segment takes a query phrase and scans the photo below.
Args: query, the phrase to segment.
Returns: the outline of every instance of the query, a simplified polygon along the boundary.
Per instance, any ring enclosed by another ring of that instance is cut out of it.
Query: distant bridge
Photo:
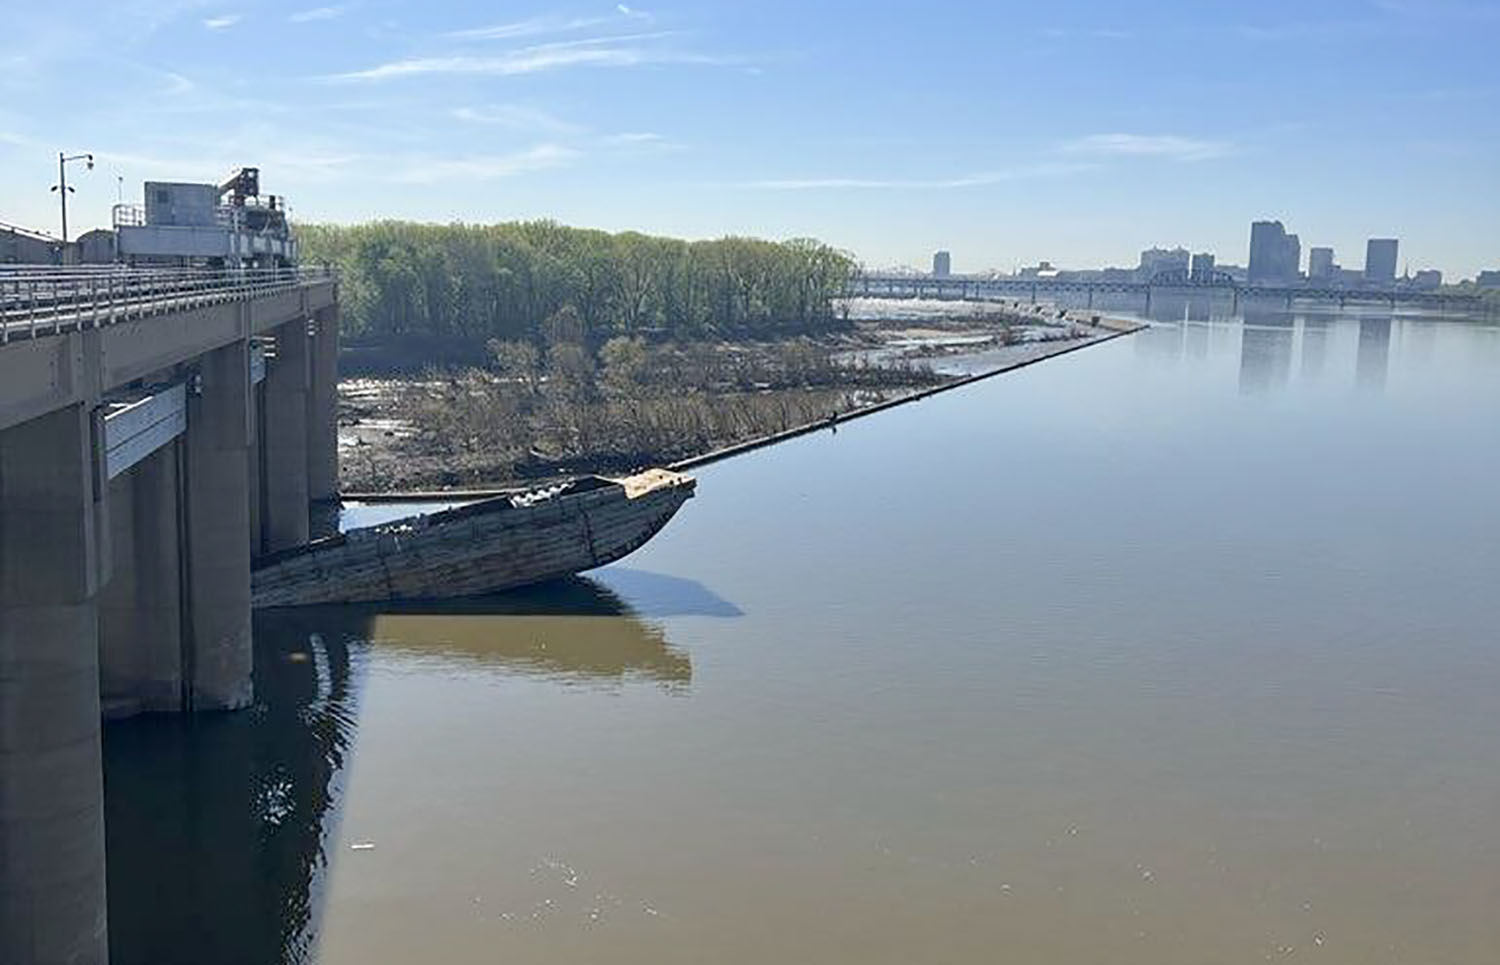
[[[852,297],[920,298],[943,300],[993,301],[1026,298],[1034,302],[1042,295],[1069,294],[1085,295],[1091,308],[1098,293],[1143,296],[1149,306],[1153,293],[1195,293],[1230,296],[1237,307],[1241,300],[1253,298],[1281,299],[1289,305],[1295,300],[1335,301],[1341,306],[1351,303],[1397,304],[1446,310],[1476,307],[1482,303],[1478,295],[1404,290],[1366,290],[1307,285],[1253,285],[1240,283],[1227,273],[1216,271],[1202,277],[1179,270],[1160,272],[1149,280],[1083,281],[1052,278],[997,278],[910,276],[864,272],[851,278],[845,293]]]

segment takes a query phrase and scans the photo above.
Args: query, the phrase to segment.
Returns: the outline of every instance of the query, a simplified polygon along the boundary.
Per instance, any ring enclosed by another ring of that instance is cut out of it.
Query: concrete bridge
[[[1482,303],[1478,295],[1396,289],[1353,289],[1314,285],[1246,285],[1221,272],[1199,279],[1180,272],[1165,272],[1149,280],[1083,281],[1042,278],[1000,278],[912,276],[870,273],[857,274],[848,284],[848,296],[987,301],[1025,298],[1035,302],[1040,295],[1083,294],[1092,308],[1096,294],[1134,295],[1144,297],[1148,308],[1154,293],[1172,291],[1231,297],[1237,307],[1241,301],[1256,298],[1283,300],[1288,306],[1295,300],[1333,301],[1342,306],[1351,303],[1400,304],[1444,310],[1476,308]]]
[[[101,719],[144,712],[211,712],[244,708],[253,701],[250,578],[251,557],[308,541],[311,503],[337,496],[336,376],[338,280],[327,271],[0,267],[0,961],[10,965],[107,962]]]

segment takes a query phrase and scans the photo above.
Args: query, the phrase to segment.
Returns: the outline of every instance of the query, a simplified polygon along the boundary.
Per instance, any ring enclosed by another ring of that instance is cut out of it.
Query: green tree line
[[[342,270],[344,327],[349,336],[421,335],[542,342],[546,322],[562,312],[581,321],[585,339],[597,346],[610,337],[658,334],[676,340],[728,337],[774,337],[822,332],[844,324],[834,304],[855,264],[849,255],[809,238],[778,242],[736,237],[694,242],[630,232],[616,234],[540,221],[479,225],[382,221],[353,226],[309,224],[298,227],[304,264],[334,264]]]

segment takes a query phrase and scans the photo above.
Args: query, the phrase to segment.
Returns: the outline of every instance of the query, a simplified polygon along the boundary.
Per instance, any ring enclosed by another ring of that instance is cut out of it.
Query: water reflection
[[[300,963],[313,960],[324,880],[356,719],[360,672],[370,653],[539,676],[565,684],[610,685],[637,678],[654,681],[671,693],[685,692],[693,676],[689,655],[669,645],[662,627],[645,621],[616,591],[595,580],[576,578],[497,596],[438,604],[295,608],[259,613],[255,622],[257,707],[244,713],[196,718],[144,717],[109,726],[105,736],[111,950],[115,965],[171,965],[175,963]],[[609,578],[630,593],[641,592],[650,612],[737,617],[741,611],[696,582],[639,571],[609,570]]]
[[[1318,381],[1322,376],[1329,343],[1331,317],[1324,315],[1310,314],[1303,319],[1301,347],[1301,377],[1307,380]]]
[[[1292,318],[1284,312],[1246,305],[1241,346],[1239,387],[1242,394],[1258,393],[1280,388],[1287,383],[1292,362],[1294,326]]]
[[[303,621],[314,621],[325,632],[361,640],[382,651],[420,660],[485,666],[514,673],[546,676],[568,684],[614,683],[631,678],[649,678],[670,689],[685,689],[692,677],[691,661],[685,653],[670,646],[661,627],[644,621],[617,593],[596,580],[578,577],[494,596],[454,601],[396,603],[351,607],[312,607],[295,611]],[[718,599],[692,581],[680,581],[709,599]]]
[[[354,731],[354,660],[342,639],[258,623],[255,674],[259,704],[245,713],[186,718],[146,717],[111,725],[104,731],[111,957],[115,965],[190,963],[298,963],[311,960],[320,893],[341,777]]]
[[[1389,366],[1389,351],[1392,322],[1390,316],[1364,316],[1359,319],[1359,338],[1356,363],[1356,383],[1362,390],[1380,391],[1385,388]]]

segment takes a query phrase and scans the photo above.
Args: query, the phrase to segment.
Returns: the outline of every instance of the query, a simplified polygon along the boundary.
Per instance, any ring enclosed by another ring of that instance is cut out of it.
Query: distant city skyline
[[[125,200],[138,200],[142,180],[216,180],[237,165],[258,165],[301,220],[351,222],[387,217],[440,222],[553,218],[568,224],[690,237],[817,237],[874,265],[927,265],[936,249],[952,250],[954,272],[1037,264],[1132,265],[1142,248],[1180,245],[1240,265],[1249,260],[1244,226],[1256,219],[1282,220],[1308,244],[1332,248],[1352,263],[1370,238],[1400,237],[1403,264],[1467,278],[1500,262],[1500,89],[1487,48],[1500,26],[1500,4],[1465,0],[1332,0],[1314,7],[1278,0],[1214,12],[1180,0],[1138,5],[1072,0],[1050,4],[960,3],[934,18],[930,6],[884,2],[659,8],[594,1],[496,9],[477,0],[360,0],[323,6],[291,0],[82,0],[68,5],[11,4],[0,51],[0,221],[57,233],[56,152],[94,152],[97,169],[70,175],[74,232],[105,224],[122,183]],[[1173,97],[1125,96],[1125,91],[1174,91]]]
[[[1141,250],[1134,270],[1139,277],[1152,278],[1164,273],[1179,273],[1203,282],[1219,274],[1239,273],[1250,283],[1276,284],[1314,279],[1341,285],[1367,283],[1385,286],[1405,279],[1429,288],[1436,288],[1444,281],[1482,281],[1494,273],[1483,268],[1470,278],[1450,277],[1440,268],[1427,267],[1415,268],[1400,261],[1400,238],[1367,238],[1362,266],[1355,268],[1340,265],[1331,246],[1311,246],[1304,265],[1300,236],[1280,221],[1252,221],[1247,257],[1243,263],[1220,260],[1219,253],[1210,251],[1192,252],[1181,244],[1171,249],[1157,246]],[[1080,265],[1041,259],[1033,265],[1024,266],[1021,271],[1114,272],[1133,270],[1125,264]],[[936,277],[1004,271],[995,268],[953,272],[951,252],[942,250],[934,254],[931,274]]]

